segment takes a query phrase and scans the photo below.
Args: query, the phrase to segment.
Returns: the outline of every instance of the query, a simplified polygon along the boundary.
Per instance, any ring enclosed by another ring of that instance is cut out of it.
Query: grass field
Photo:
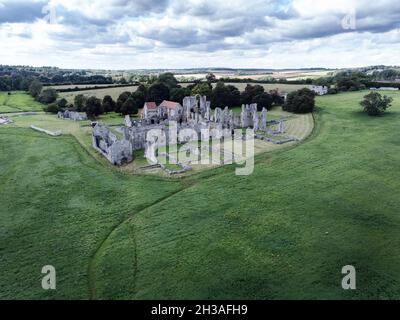
[[[334,70],[311,70],[307,71],[303,70],[291,70],[287,71],[280,71],[270,72],[244,73],[215,73],[217,78],[231,78],[242,79],[263,80],[267,78],[294,80],[310,78],[317,78],[327,76],[330,72],[334,72]],[[175,76],[180,79],[205,79],[208,73],[197,73],[195,74],[176,74]]]
[[[184,298],[197,299],[299,299],[304,298],[327,299],[377,299],[400,298],[400,200],[397,193],[400,188],[400,140],[398,127],[400,119],[400,93],[386,92],[395,99],[391,110],[383,117],[371,118],[361,112],[358,103],[367,92],[356,92],[317,98],[316,125],[312,136],[301,145],[258,155],[254,174],[247,177],[236,177],[232,166],[210,170],[179,180],[162,179],[158,177],[122,174],[98,162],[71,136],[56,138],[48,137],[28,129],[9,126],[0,127],[0,216],[2,222],[0,226],[0,298],[71,299],[174,299]],[[57,272],[57,290],[49,292],[41,289],[41,267],[48,264],[55,265]],[[341,268],[349,263],[357,268],[357,291],[341,290]]]
[[[103,99],[105,95],[109,95],[115,100],[117,100],[120,94],[127,91],[128,92],[135,92],[137,88],[137,86],[132,86],[130,87],[118,87],[114,88],[98,89],[88,90],[60,93],[59,96],[65,98],[70,103],[74,103],[74,97],[77,95],[82,94],[89,97],[94,96],[100,99]]]
[[[48,88],[53,88],[57,90],[68,89],[72,89],[79,88],[81,89],[95,87],[107,87],[113,85],[111,84],[81,84],[79,85],[70,84],[66,85],[50,85],[45,87]],[[117,86],[117,84],[114,85]]]
[[[263,84],[259,83],[253,84],[253,83],[250,85],[259,85],[263,86],[266,92],[277,89],[281,92],[284,92],[289,93],[306,87],[308,88],[311,86],[307,85],[289,84],[277,84],[279,83],[273,84]],[[242,92],[244,91],[247,85],[246,83],[225,83],[231,85],[232,85],[236,87]],[[216,84],[212,85],[215,86]]]
[[[24,93],[18,92],[13,92],[9,96],[7,92],[0,92],[0,114],[5,113],[26,112],[30,112],[43,111],[43,105],[37,102],[30,96]]]

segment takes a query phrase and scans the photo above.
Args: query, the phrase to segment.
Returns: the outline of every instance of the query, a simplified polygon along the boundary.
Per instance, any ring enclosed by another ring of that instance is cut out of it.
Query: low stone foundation
[[[63,134],[61,133],[63,132],[59,131],[54,132],[37,127],[33,125],[31,125],[30,128],[34,130],[39,132],[44,133],[51,136],[60,136]]]

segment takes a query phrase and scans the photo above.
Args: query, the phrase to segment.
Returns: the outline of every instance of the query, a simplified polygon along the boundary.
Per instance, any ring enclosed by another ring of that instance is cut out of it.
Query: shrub
[[[328,90],[328,94],[338,94],[338,89],[336,88],[331,88]]]
[[[43,108],[44,111],[50,113],[56,114],[60,111],[62,111],[62,110],[56,103],[52,103],[48,105]]]
[[[392,98],[386,96],[382,96],[380,93],[376,92],[372,92],[365,96],[364,95],[364,100],[360,102],[360,104],[363,108],[366,113],[370,116],[378,116],[383,114],[386,110],[386,109],[390,107],[393,100]]]
[[[62,98],[58,100],[57,103],[57,105],[61,108],[59,109],[63,109],[67,107],[68,103],[68,101],[64,98]]]
[[[56,90],[51,88],[47,89],[45,89],[42,91],[38,97],[38,101],[44,104],[48,104],[52,103],[56,101],[58,97],[58,94]]]

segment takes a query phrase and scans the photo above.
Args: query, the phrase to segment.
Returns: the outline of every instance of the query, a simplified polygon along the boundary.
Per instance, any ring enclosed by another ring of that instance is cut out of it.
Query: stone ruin
[[[133,126],[132,120],[131,119],[129,115],[126,115],[124,120],[125,126],[129,128]]]
[[[6,117],[2,117],[4,116],[0,117],[0,125],[4,125],[9,124],[14,122],[10,119]]]
[[[132,145],[129,140],[127,140],[123,137],[122,139],[118,139],[107,127],[96,122],[93,126],[92,141],[93,147],[105,157],[114,165],[121,165],[133,161],[133,150]]]
[[[67,119],[77,121],[84,121],[88,120],[88,118],[86,114],[67,110],[68,111],[62,112],[58,112],[57,117],[61,119]]]
[[[196,140],[210,141],[211,135],[203,136],[202,130],[211,130],[215,129],[223,133],[224,136],[231,136],[234,129],[247,128],[253,128],[257,132],[267,132],[267,110],[265,109],[258,113],[256,104],[242,106],[241,114],[236,114],[227,107],[225,109],[217,108],[213,112],[211,109],[211,104],[205,96],[197,96],[184,97],[183,105],[177,105],[178,110],[169,118],[165,118],[163,112],[152,113],[148,118],[143,118],[139,120],[132,120],[129,116],[125,116],[124,122],[125,126],[119,130],[123,137],[122,140],[117,140],[107,127],[97,124],[93,130],[93,146],[113,163],[119,165],[133,160],[133,151],[141,150],[145,150],[145,155],[153,154],[154,149],[159,146],[165,146],[169,140],[170,130],[170,123],[176,123],[177,143],[185,143]],[[156,141],[148,140],[147,134],[151,130],[159,130],[163,132],[163,138]],[[184,129],[191,129],[199,134],[195,137],[184,137]]]

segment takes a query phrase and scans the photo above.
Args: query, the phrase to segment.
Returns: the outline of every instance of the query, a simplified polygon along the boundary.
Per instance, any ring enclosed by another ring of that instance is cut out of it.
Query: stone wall
[[[44,133],[51,136],[60,136],[63,134],[61,133],[63,132],[59,131],[54,132],[40,128],[33,125],[31,125],[30,128],[34,130],[39,132]]]
[[[61,119],[67,119],[77,121],[84,121],[88,120],[87,116],[85,113],[81,113],[67,110],[68,111],[62,112],[58,112],[57,116]]]
[[[95,149],[99,152],[114,165],[120,165],[134,161],[133,160],[133,150],[132,145],[129,140],[123,138],[119,140],[107,127],[100,124],[95,124],[92,134],[92,144]]]

